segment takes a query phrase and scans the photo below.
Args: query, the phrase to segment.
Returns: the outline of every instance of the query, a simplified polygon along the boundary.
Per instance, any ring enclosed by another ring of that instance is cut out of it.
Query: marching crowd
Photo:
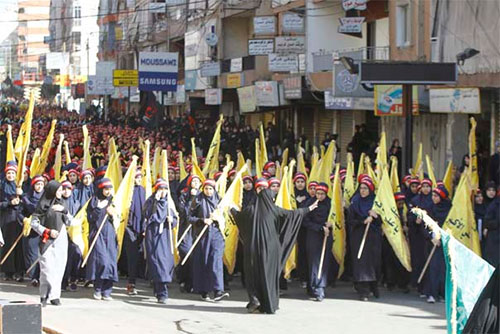
[[[52,119],[58,119],[56,135],[63,134],[68,143],[72,160],[61,169],[67,172],[65,180],[54,180],[55,139],[49,155],[49,163],[43,174],[30,176],[30,154],[26,166],[20,166],[14,161],[6,161],[0,185],[1,267],[5,280],[28,281],[32,286],[39,286],[42,304],[61,305],[61,289],[75,291],[79,283],[94,287],[94,299],[110,301],[114,282],[119,280],[119,272],[128,276],[127,294],[136,295],[136,279],[146,279],[152,283],[153,293],[159,303],[167,303],[169,284],[176,279],[184,293],[198,293],[204,301],[219,301],[229,296],[228,287],[231,276],[223,263],[225,240],[222,221],[213,215],[222,198],[216,191],[216,183],[226,162],[225,152],[235,161],[239,151],[246,158],[253,158],[259,132],[228,119],[222,126],[220,144],[219,169],[203,180],[194,172],[191,150],[191,137],[195,137],[199,157],[207,156],[215,125],[188,117],[162,120],[156,132],[137,125],[128,125],[103,121],[95,116],[81,117],[50,106],[38,106],[34,111],[31,152],[43,146]],[[424,209],[441,227],[451,210],[450,190],[439,179],[434,187],[431,178],[406,175],[401,179],[400,191],[393,193],[402,228],[410,246],[412,272],[403,267],[382,230],[382,219],[373,209],[376,193],[375,180],[367,174],[350,175],[341,167],[338,174],[343,189],[349,176],[358,189],[349,201],[343,200],[347,238],[343,269],[330,251],[335,242],[329,217],[332,202],[329,196],[334,179],[332,164],[330,182],[320,182],[310,178],[313,165],[309,154],[305,154],[306,171],[294,172],[292,197],[296,204],[296,210],[285,210],[274,204],[282,182],[276,161],[284,149],[288,147],[290,161],[303,149],[295,143],[291,130],[286,131],[284,145],[280,148],[278,130],[270,123],[264,131],[269,154],[261,171],[243,175],[243,205],[233,205],[229,214],[240,231],[235,271],[239,273],[249,296],[248,312],[274,313],[278,309],[279,293],[288,287],[283,270],[295,244],[297,248],[297,266],[292,273],[313,301],[323,301],[327,286],[334,286],[337,278],[352,282],[360,300],[380,297],[379,285],[407,293],[413,288],[431,304],[444,298],[445,263],[442,252],[435,252],[422,279],[418,279],[432,249],[441,245],[426,228],[421,218],[409,211],[414,207]],[[169,166],[168,181],[153,175],[153,194],[147,198],[143,183],[144,174],[141,168],[134,173],[135,182],[121,257],[117,241],[115,208],[112,204],[113,182],[105,176],[109,158],[107,144],[112,136],[116,141],[123,167],[128,166],[134,155],[142,156],[141,141],[149,139],[153,152],[155,147],[167,149]],[[475,193],[474,210],[484,259],[497,268],[499,263],[500,221],[500,191],[491,174],[491,180]],[[67,229],[74,228],[74,218],[80,210],[85,210],[89,226],[88,243],[95,244],[87,259],[68,236]],[[6,133],[8,124],[12,126],[12,136],[16,138],[24,115],[23,111],[2,110],[1,132]],[[83,144],[81,127],[85,123],[92,137],[91,152],[93,169],[82,168]],[[353,141],[355,153],[366,153],[357,136]],[[16,184],[18,168],[24,168],[24,183]],[[228,172],[228,184],[232,182],[238,173],[235,169]],[[397,141],[387,155],[398,155]],[[173,249],[176,245],[180,259],[177,263]],[[183,164],[188,174],[181,179]],[[363,244],[363,256],[356,256]]]

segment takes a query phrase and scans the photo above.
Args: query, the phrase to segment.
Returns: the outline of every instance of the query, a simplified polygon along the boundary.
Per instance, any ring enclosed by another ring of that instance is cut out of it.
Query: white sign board
[[[185,103],[186,100],[185,87],[184,85],[177,85],[176,99],[176,103],[178,104],[182,104]]]
[[[345,11],[352,10],[365,10],[367,9],[367,5],[366,4],[367,0],[342,0],[342,6]]]
[[[250,39],[248,42],[248,51],[249,55],[267,55],[274,52],[274,40],[272,39]]]
[[[242,58],[233,58],[232,60],[231,58],[230,71],[231,72],[242,72],[243,69]]]
[[[270,71],[275,72],[298,72],[298,59],[297,55],[282,55],[274,53],[273,54],[269,54],[268,59],[268,67]]]
[[[49,69],[58,69],[67,68],[69,65],[69,53],[57,52],[46,53],[46,68]]]
[[[165,14],[166,12],[166,4],[164,3],[158,3],[154,2],[156,3],[149,3],[148,13],[161,13]]]
[[[281,36],[275,38],[275,47],[276,53],[290,54],[291,53],[297,54],[305,52],[305,37],[301,36]]]
[[[139,89],[142,91],[164,91],[175,92],[177,88],[178,64],[178,52],[139,52]]]
[[[248,112],[252,112],[256,110],[256,105],[255,86],[251,85],[253,86],[240,87],[242,88],[237,88],[237,90],[239,101],[239,106],[240,112],[244,113]]]
[[[283,79],[284,95],[285,99],[301,99],[302,97],[302,77],[299,75],[294,75]]]
[[[202,77],[220,76],[221,70],[220,62],[204,62],[202,63],[201,64],[200,73]]]
[[[339,19],[340,21],[340,25],[338,28],[338,32],[341,33],[361,33],[362,31],[362,25],[365,20],[365,17],[344,17]]]
[[[480,95],[479,88],[438,88],[436,89],[430,89],[429,93],[430,101],[430,112],[441,113],[457,113],[476,114],[480,114],[481,110],[480,105]]]
[[[208,105],[220,105],[222,102],[222,89],[220,88],[209,88],[205,89],[205,104]]]
[[[112,95],[115,91],[115,87],[113,86],[112,77],[110,79],[105,77],[99,76],[89,76],[87,82],[87,95]]]
[[[257,35],[274,35],[276,32],[276,17],[274,16],[257,16],[253,18],[254,30],[254,34]]]
[[[303,33],[304,31],[304,18],[298,14],[289,12],[283,14],[282,19],[282,31],[285,33]]]
[[[257,106],[264,106],[268,107],[279,106],[279,102],[278,83],[275,81],[256,81],[255,84],[255,94],[256,98]]]

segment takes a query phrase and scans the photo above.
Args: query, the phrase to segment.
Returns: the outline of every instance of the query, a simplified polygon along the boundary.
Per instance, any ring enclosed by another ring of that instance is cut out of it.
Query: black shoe
[[[201,299],[204,301],[211,302],[213,301],[209,296],[207,293],[203,293],[202,295],[201,293]]]
[[[58,306],[62,305],[61,304],[60,299],[54,299],[50,301],[51,305]]]
[[[368,301],[368,297],[366,296],[360,296],[359,299],[361,301]]]
[[[215,302],[222,300],[222,299],[230,296],[228,292],[222,291],[217,291],[214,296],[214,301],[217,301]]]
[[[258,312],[260,307],[260,303],[256,302],[251,302],[247,305],[246,309],[247,308],[248,313],[254,313]]]
[[[40,303],[42,304],[42,308],[43,307],[47,306],[47,298],[40,298]]]
[[[372,289],[373,296],[378,299],[379,297],[380,299],[380,292],[378,288],[379,287],[376,287]]]

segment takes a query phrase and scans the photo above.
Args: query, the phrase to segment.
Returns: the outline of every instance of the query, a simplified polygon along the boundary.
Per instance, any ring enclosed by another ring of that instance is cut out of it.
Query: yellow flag
[[[246,162],[243,155],[241,151],[238,151],[237,155],[236,170],[240,170],[246,163]],[[248,175],[249,172],[248,171],[252,169],[247,169],[243,176]]]
[[[280,170],[280,177],[283,176],[284,172],[284,168],[288,163],[288,159],[289,151],[287,147],[283,152],[282,155],[282,160]]]
[[[318,151],[316,146],[313,146],[313,152],[311,156],[311,171],[316,168],[314,168],[318,163],[320,158],[319,155]],[[315,179],[314,181],[316,181]]]
[[[479,186],[478,165],[477,157],[476,138],[476,128],[477,124],[474,118],[472,116],[470,119],[471,127],[469,135],[469,153],[470,161],[469,163],[471,171],[471,186],[472,190],[476,190]]]
[[[59,137],[59,141],[56,150],[54,166],[54,170],[55,180],[59,180],[61,176],[62,158],[62,148],[64,140],[64,135],[60,133]]]
[[[379,181],[378,177],[377,176],[373,170],[371,164],[370,158],[367,155],[365,158],[365,172],[372,180],[376,189],[378,189]]]
[[[421,180],[423,177],[423,160],[422,162],[423,148],[422,143],[420,143],[419,146],[416,163],[411,172],[411,175],[415,177],[416,176],[418,176]]]
[[[155,180],[160,176],[160,172],[161,156],[160,158],[161,152],[161,147],[157,146],[155,149],[154,156],[153,156],[152,175],[152,179],[154,180],[153,182],[157,181]]]
[[[168,182],[168,167],[167,150],[163,149],[161,152],[160,159],[160,177],[166,181]]]
[[[89,199],[81,209],[77,213],[73,219],[71,226],[67,227],[67,231],[70,238],[77,246],[82,254],[83,258],[85,258],[88,252],[89,244],[88,240],[89,238],[89,224],[87,218],[87,209],[90,199]]]
[[[437,181],[434,172],[434,170],[432,162],[430,159],[430,158],[426,153],[426,161],[427,169],[429,177],[432,182],[432,186],[434,189],[437,185]]]
[[[259,132],[260,152],[260,163],[262,164],[262,168],[268,160],[268,156],[266,144],[265,135],[263,125],[264,124],[260,123]]]
[[[46,139],[44,143],[40,157],[40,162],[37,169],[36,174],[43,174],[48,164],[49,155],[54,137],[56,124],[57,124],[57,120],[52,120],[50,129]]]
[[[122,248],[125,230],[128,222],[128,218],[135,184],[135,173],[137,169],[137,156],[133,156],[133,159],[121,183],[112,199],[113,205],[116,211],[117,215],[113,220],[113,224],[116,232],[118,245],[118,260],[120,256]]]
[[[183,152],[181,151],[179,151],[179,162],[180,176],[180,180],[184,180],[188,175],[185,169],[183,154]]]
[[[344,189],[343,196],[345,203],[345,207],[349,207],[351,199],[355,192],[356,188],[355,189],[354,176],[354,162],[352,158],[352,154],[348,152],[347,158],[348,160],[345,180],[344,185]]]
[[[83,146],[83,152],[84,150],[83,159],[83,169],[87,169],[92,168],[92,164],[91,160],[90,149],[91,139],[88,133],[88,130],[85,124],[82,128],[84,137]]]
[[[325,153],[325,147],[324,145],[320,145],[320,159],[322,159],[324,157]]]
[[[38,175],[38,167],[40,164],[40,149],[38,148],[36,148],[32,158],[32,161],[30,167],[30,177],[32,178],[37,175]]]
[[[356,178],[356,185],[358,181],[357,180],[359,179],[360,175],[365,173],[365,156],[366,156],[364,152],[362,152],[360,156],[358,164],[358,168]]]
[[[324,154],[320,162],[318,169],[318,173],[315,181],[319,182],[323,182],[330,185],[330,176],[333,170],[336,153],[336,146],[335,141],[332,140],[328,146],[328,148]]]
[[[19,156],[17,156],[18,166],[17,172],[16,183],[18,187],[22,187],[24,179],[24,172],[29,149],[30,147],[31,132],[33,113],[35,100],[34,97],[33,92],[31,92],[29,105],[28,110],[26,114],[25,119],[21,127],[16,142],[15,152],[16,156],[19,148]],[[18,146],[18,140],[19,142],[19,147]]]
[[[384,169],[383,174],[374,202],[372,209],[378,214],[382,220],[382,229],[389,243],[393,249],[397,257],[406,270],[412,272],[409,247],[405,236],[403,230],[399,214],[394,197],[390,180],[386,169]]]
[[[213,137],[207,154],[204,167],[202,171],[204,175],[208,176],[212,172],[214,173],[219,170],[219,151],[221,138],[220,135],[221,131],[221,127],[223,123],[223,115],[221,114]]]
[[[192,137],[191,140],[191,161],[192,165],[194,166],[195,164],[198,165],[198,160],[196,151],[195,138]]]
[[[288,174],[285,180],[285,177],[282,182],[287,182],[288,190],[289,188],[291,202],[292,208],[293,210],[297,209],[297,204],[295,199],[294,186],[293,180],[294,170],[296,162],[293,158],[288,165]]]
[[[398,173],[398,161],[397,157],[393,156],[391,156],[391,166],[390,177],[392,189],[394,193],[400,191],[400,185]]]
[[[448,164],[443,180],[443,182],[450,195],[450,199],[452,197],[453,191],[453,168],[454,170],[453,162],[450,160],[448,163]]]
[[[241,208],[243,193],[242,175],[248,166],[244,165],[243,168],[238,171],[233,181],[214,211],[211,216],[219,223],[219,228],[225,239],[225,246],[223,258],[223,262],[226,266],[227,270],[231,275],[234,271],[234,267],[236,259],[236,254],[238,242],[238,229],[233,218],[229,213],[229,209],[233,204],[239,208]]]
[[[476,222],[474,215],[471,195],[472,191],[469,178],[468,173],[463,173],[452,202],[452,207],[443,225],[443,230],[449,230],[450,233],[463,244],[474,252],[479,256],[481,256],[481,252]]]
[[[387,167],[387,154],[386,141],[386,137],[385,132],[382,132],[381,135],[379,145],[377,150],[376,163],[376,169],[377,175],[381,175],[382,174],[382,170]]]
[[[69,148],[69,145],[67,141],[64,141],[64,146],[65,154],[66,164],[68,164],[72,162]]]
[[[16,161],[15,155],[14,153],[14,149],[12,135],[12,129],[11,125],[8,125],[7,133],[6,134],[7,140],[6,157],[6,161]]]
[[[299,143],[297,157],[297,171],[302,173],[307,176],[308,174],[306,170],[306,168],[304,156],[304,152],[303,148],[302,148]]]
[[[143,142],[143,146],[142,169],[142,176],[143,174],[142,183],[143,188],[144,186],[145,192],[145,197],[148,198],[151,196],[152,192],[152,185],[153,183],[151,175],[150,152],[150,142],[151,141],[147,140]]]
[[[227,187],[227,180],[229,171],[233,168],[234,164],[231,160],[226,166],[224,166],[222,173],[216,182],[216,186],[215,189],[221,198],[225,195]]]
[[[346,232],[344,216],[344,209],[342,203],[342,193],[340,176],[339,171],[339,165],[337,165],[333,186],[333,191],[331,199],[331,206],[328,218],[328,222],[332,224],[334,242],[332,246],[332,252],[335,259],[339,266],[338,278],[340,277],[344,270],[344,262],[346,251]],[[352,180],[352,171],[351,173],[351,182]]]
[[[262,177],[263,165],[264,165],[262,161],[261,162],[260,143],[259,139],[255,139],[255,169],[257,177],[260,178]]]
[[[278,193],[276,199],[275,203],[277,206],[287,210],[293,210],[288,182],[282,182]],[[297,260],[297,250],[295,244],[290,255],[287,260],[285,266],[284,270],[284,274],[285,278],[289,278],[292,270],[296,268]],[[288,166],[286,166],[284,172],[283,180],[287,180],[289,171],[288,170]]]
[[[120,165],[119,153],[113,153],[111,157],[106,170],[105,177],[110,179],[113,185],[113,189],[118,189],[119,186],[122,181],[123,175],[122,177],[121,163]]]
[[[108,148],[108,160],[111,160],[111,157],[114,155],[112,154],[118,153],[118,152],[115,141],[114,137],[112,137],[109,139]]]
[[[205,176],[200,168],[198,164],[198,161],[196,153],[195,139],[193,138],[191,138],[192,148],[192,169],[191,174],[196,175],[197,175],[203,183],[206,178],[205,177]]]

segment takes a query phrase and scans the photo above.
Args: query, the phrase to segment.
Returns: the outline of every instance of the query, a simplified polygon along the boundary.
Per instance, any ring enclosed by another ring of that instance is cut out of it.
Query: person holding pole
[[[354,286],[359,295],[360,300],[367,301],[370,291],[376,298],[380,298],[377,283],[381,273],[381,249],[382,245],[381,222],[377,215],[372,209],[374,202],[375,196],[374,192],[375,188],[372,180],[368,177],[363,177],[360,182],[357,194],[353,196],[348,212],[348,217],[347,222],[350,229],[350,243],[352,254],[352,270]]]
[[[320,302],[324,299],[325,295],[324,290],[327,285],[328,274],[330,265],[333,261],[333,256],[331,251],[333,242],[331,231],[331,223],[327,222],[332,200],[328,196],[328,185],[320,182],[316,188],[316,198],[309,200],[309,204],[316,200],[318,201],[318,205],[317,209],[308,213],[304,219],[302,224],[307,230],[306,243],[306,253],[309,272],[308,289],[313,300]]]
[[[5,243],[2,249],[0,263],[1,269],[5,274],[5,280],[15,280],[19,282],[23,281],[23,272],[25,268],[23,253],[23,247],[19,242],[22,237],[22,227],[18,222],[18,216],[21,211],[21,201],[22,189],[17,187],[16,182],[16,178],[18,166],[15,161],[8,161],[4,170],[5,174],[5,178],[0,182],[0,225],[3,235]]]
[[[62,197],[63,189],[59,182],[52,180],[47,184],[44,192],[32,216],[31,222],[31,226],[34,231],[39,234],[41,238],[39,242],[40,248],[40,255],[39,259],[40,267],[40,295],[42,306],[46,306],[48,301],[55,306],[61,305],[60,299],[62,282],[66,266],[68,251],[68,238],[66,230],[66,226],[71,225],[71,217]]]
[[[434,303],[438,299],[444,297],[445,277],[445,262],[440,239],[433,238],[428,232],[426,246],[427,254],[429,254],[430,260],[427,271],[424,275],[423,280],[423,292],[427,297],[427,303]],[[432,190],[432,200],[434,204],[431,209],[430,215],[439,225],[441,227],[445,221],[451,208],[451,203],[449,199],[449,194],[447,190],[444,186],[438,186]]]
[[[148,198],[144,206],[143,215],[145,234],[145,242],[147,261],[150,279],[153,281],[153,288],[154,294],[159,304],[166,304],[168,297],[167,283],[172,281],[174,268],[173,239],[173,229],[177,224],[174,208],[170,207],[168,201],[168,182],[161,178],[156,181],[154,188],[155,193]]]
[[[89,245],[95,242],[94,249],[89,251],[86,273],[86,279],[89,281],[94,281],[94,291],[93,298],[97,300],[112,301],[111,294],[114,282],[118,282],[117,257],[118,247],[115,229],[113,225],[113,221],[115,214],[112,204],[112,197],[111,193],[113,188],[111,180],[107,178],[102,178],[96,182],[97,189],[95,194],[91,199],[87,209],[87,217],[89,225]]]
[[[135,288],[139,261],[139,251],[141,246],[143,229],[142,222],[142,213],[145,201],[145,190],[142,186],[142,172],[139,168],[135,174],[135,182],[127,225],[124,237],[124,244],[127,257],[128,278],[127,293],[130,295],[137,295],[137,292]]]
[[[218,222],[212,219],[211,214],[216,208],[220,200],[219,196],[215,190],[215,181],[211,179],[207,179],[203,183],[202,193],[196,196],[191,205],[188,216],[188,221],[192,225],[193,233],[193,237],[201,237],[198,245],[193,244],[194,249],[193,252],[193,290],[201,295],[202,300],[207,301],[218,301],[230,296],[224,291],[223,268],[223,256],[225,243],[224,238],[219,228]],[[213,300],[209,295],[210,291],[214,293]],[[202,229],[204,234],[201,236]]]

